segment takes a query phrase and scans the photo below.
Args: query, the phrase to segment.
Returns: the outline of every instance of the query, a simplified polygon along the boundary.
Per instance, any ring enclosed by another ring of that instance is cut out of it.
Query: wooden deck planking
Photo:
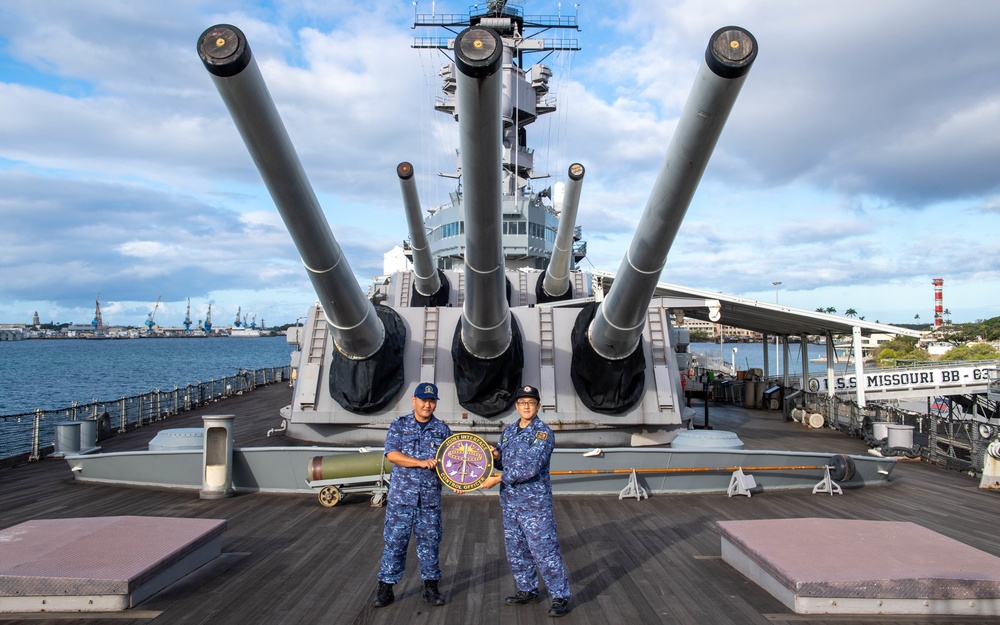
[[[348,623],[550,623],[544,603],[513,608],[501,603],[515,589],[503,555],[501,514],[495,497],[447,496],[444,503],[445,533],[441,553],[446,607],[434,608],[422,601],[415,554],[411,545],[406,578],[397,587],[397,603],[380,611],[370,607],[382,545],[383,509],[370,509],[366,496],[350,496],[334,509],[321,508],[314,496],[255,494],[214,501],[199,500],[196,493],[74,483],[65,461],[53,459],[0,471],[0,528],[32,519],[134,514],[228,519],[229,529],[223,536],[223,556],[139,606],[132,619],[125,615],[62,618],[38,615],[31,623],[141,624]],[[717,520],[818,517],[912,521],[994,555],[1000,555],[994,532],[1000,493],[978,490],[978,481],[963,474],[918,462],[899,462],[889,486],[846,489],[844,496],[813,495],[807,491],[766,491],[749,498],[717,494],[657,496],[647,500],[619,500],[613,496],[564,496],[556,498],[556,518],[575,600],[564,623],[667,622],[683,625],[763,623],[868,623],[894,625],[913,623],[1000,623],[998,618],[796,615],[721,560]],[[278,426],[277,409],[289,401],[288,387],[272,386],[100,442],[106,452],[140,448],[161,428],[200,427],[201,414],[237,414],[233,434],[238,446],[296,444],[281,437],[265,438],[266,429]],[[770,413],[713,405],[709,421],[714,428],[735,430],[748,447],[865,454],[864,443],[831,430],[811,430]],[[0,615],[0,623],[22,619]]]

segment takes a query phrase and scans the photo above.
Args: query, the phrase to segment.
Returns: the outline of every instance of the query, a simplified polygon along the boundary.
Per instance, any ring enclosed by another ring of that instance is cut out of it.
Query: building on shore
[[[691,318],[685,318],[682,326],[687,328],[692,332],[699,331],[707,333],[714,340],[718,340],[720,336],[720,332],[724,336],[724,340],[732,342],[747,341],[755,342],[763,340],[762,333],[712,322]]]
[[[22,324],[0,324],[0,341],[10,341],[23,340],[28,338],[28,331],[26,326]]]

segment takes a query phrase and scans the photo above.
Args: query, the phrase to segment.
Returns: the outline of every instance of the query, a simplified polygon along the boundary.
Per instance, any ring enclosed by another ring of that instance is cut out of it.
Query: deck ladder
[[[557,407],[556,395],[554,355],[554,333],[553,314],[551,306],[538,306],[539,324],[540,396],[541,409],[545,411],[555,411]]]
[[[586,295],[586,291],[584,281],[585,276],[583,272],[580,271],[570,272],[573,277],[573,287],[575,296],[579,297],[583,297]]]
[[[673,394],[671,390],[670,375],[667,358],[672,355],[667,352],[668,347],[662,315],[662,309],[657,307],[647,309],[647,324],[649,331],[651,357],[653,365],[654,383],[656,390],[658,406],[662,409],[673,407]]]
[[[528,301],[527,282],[527,274],[522,271],[518,271],[518,300],[516,305],[521,306],[526,306]]]
[[[405,308],[409,307],[409,297],[411,289],[411,271],[403,271],[400,283],[399,308]]]
[[[457,306],[461,308],[464,304],[465,293],[464,288],[464,271],[456,271],[458,285],[457,286]]]
[[[439,309],[435,307],[424,307],[423,337],[420,366],[420,381],[425,382],[435,382],[435,373],[439,326]]]
[[[324,312],[318,302],[312,316],[313,324],[307,329],[305,362],[301,365],[302,370],[297,372],[297,380],[296,391],[299,409],[314,409],[319,386],[329,333]]]

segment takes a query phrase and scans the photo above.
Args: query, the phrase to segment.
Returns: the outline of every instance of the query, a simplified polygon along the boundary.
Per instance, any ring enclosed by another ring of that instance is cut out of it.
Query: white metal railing
[[[123,396],[116,400],[106,401],[96,399],[88,403],[75,402],[69,407],[52,410],[35,409],[31,412],[0,416],[0,465],[15,463],[18,459],[32,461],[40,459],[44,451],[53,446],[57,423],[90,419],[98,421],[98,429],[107,435],[114,431],[122,433],[196,408],[205,404],[253,390],[258,386],[282,382],[290,377],[290,365],[253,370],[240,369],[233,375],[163,391],[159,389],[129,397]]]

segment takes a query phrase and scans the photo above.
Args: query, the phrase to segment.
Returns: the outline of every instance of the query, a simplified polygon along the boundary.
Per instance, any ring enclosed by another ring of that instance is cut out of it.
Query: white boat
[[[233,327],[229,333],[229,337],[255,338],[261,336],[261,331],[255,328],[241,327]]]

